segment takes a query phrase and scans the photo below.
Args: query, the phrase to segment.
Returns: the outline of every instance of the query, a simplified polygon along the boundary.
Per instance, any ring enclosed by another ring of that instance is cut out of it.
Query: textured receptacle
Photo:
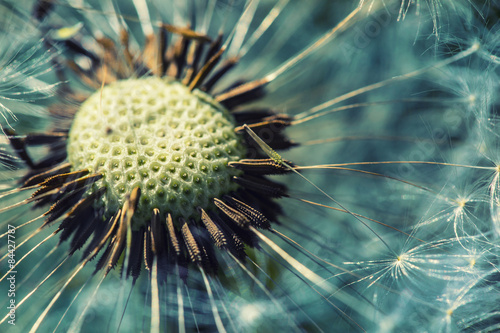
[[[227,166],[228,162],[238,160],[244,156],[245,150],[234,130],[232,115],[209,96],[199,91],[191,91],[184,85],[174,80],[149,77],[119,81],[106,86],[89,97],[77,113],[69,134],[68,157],[74,170],[87,169],[105,175],[97,185],[108,189],[99,205],[106,207],[107,212],[112,213],[120,208],[127,193],[138,186],[142,189],[141,199],[134,218],[135,223],[150,220],[153,208],[158,208],[163,214],[170,213],[175,220],[181,217],[188,219],[198,217],[197,206],[209,210],[213,199],[236,189],[236,185],[230,180],[237,171]]]

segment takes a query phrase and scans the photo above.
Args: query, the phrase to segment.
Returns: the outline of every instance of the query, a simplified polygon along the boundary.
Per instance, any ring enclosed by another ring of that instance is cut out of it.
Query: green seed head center
[[[234,121],[230,114],[211,97],[199,91],[191,91],[184,85],[174,80],[151,77],[119,81],[106,86],[89,97],[81,106],[75,117],[69,136],[68,158],[74,170],[86,169],[103,174],[103,178],[93,188],[106,187],[106,193],[98,205],[106,210],[106,216],[111,215],[123,205],[126,195],[137,186],[141,188],[141,197],[134,219],[135,224],[141,224],[150,219],[153,208],[158,208],[163,216],[170,213],[175,220],[181,217],[187,219],[198,218],[197,207],[211,210],[213,199],[236,189],[236,184],[230,180],[237,172],[226,164],[231,161],[239,160],[246,153],[240,138],[234,132]]]

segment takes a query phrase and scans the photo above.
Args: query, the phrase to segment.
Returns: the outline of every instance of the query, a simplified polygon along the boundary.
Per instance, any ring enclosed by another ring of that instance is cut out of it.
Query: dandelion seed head
[[[68,3],[38,0],[35,11],[32,39],[45,38],[33,59],[50,60],[55,70],[48,78],[40,71],[51,64],[28,60],[22,67],[35,64],[37,71],[22,73],[23,88],[36,88],[37,80],[60,83],[47,104],[47,124],[38,124],[28,131],[22,123],[4,137],[13,146],[5,153],[18,155],[18,172],[1,174],[1,187],[3,219],[27,206],[13,221],[18,231],[20,266],[15,268],[28,276],[20,286],[18,331],[86,331],[106,328],[111,331],[300,331],[447,332],[480,330],[494,313],[496,297],[483,297],[498,289],[498,274],[488,272],[498,261],[498,249],[491,243],[490,192],[493,221],[498,227],[500,163],[478,163],[497,149],[490,139],[498,135],[495,105],[498,93],[496,45],[487,40],[477,47],[477,31],[456,30],[464,21],[471,22],[470,0],[358,1],[367,10],[359,11],[338,34],[327,37],[356,5],[349,1],[227,0],[193,1],[73,1]],[[245,124],[280,155],[271,160],[243,130]],[[188,111],[201,105],[211,108],[200,128]],[[294,169],[326,194],[321,196],[290,171]],[[306,121],[301,116],[325,105],[324,114]],[[84,183],[78,171],[103,178]],[[218,115],[225,119],[223,127],[210,128]],[[65,180],[62,187],[54,185],[51,176]],[[37,53],[59,50],[50,58]],[[46,263],[29,270],[40,257]],[[283,168],[282,162],[294,161],[289,170]],[[324,200],[329,196],[344,209]],[[213,158],[202,156],[208,150]]]
[[[121,80],[97,92],[83,103],[76,116],[69,134],[68,159],[75,170],[88,169],[93,173],[102,173],[104,177],[101,182],[95,184],[94,189],[104,187],[108,189],[107,194],[99,204],[113,214],[124,202],[127,193],[138,186],[142,189],[141,199],[135,217],[138,222],[150,219],[154,208],[170,213],[175,221],[182,216],[186,220],[200,215],[196,208],[209,209],[212,199],[236,190],[236,185],[230,179],[237,174],[236,169],[228,167],[228,162],[239,160],[245,152],[240,139],[235,133],[232,118],[224,108],[209,96],[199,91],[191,91],[179,82],[170,79],[152,78]]]

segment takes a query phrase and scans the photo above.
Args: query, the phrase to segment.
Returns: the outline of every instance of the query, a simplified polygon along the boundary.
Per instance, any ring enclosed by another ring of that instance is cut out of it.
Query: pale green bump
[[[138,185],[141,189],[141,197],[134,221],[135,226],[143,225],[149,219],[154,208],[158,208],[164,217],[170,212],[176,221],[180,217],[198,219],[197,207],[212,209],[212,200],[237,189],[237,185],[230,179],[239,172],[228,166],[228,162],[239,160],[245,156],[245,150],[240,137],[234,133],[234,121],[231,115],[209,95],[199,91],[191,91],[184,85],[174,80],[151,77],[119,81],[106,86],[89,97],[81,106],[75,118],[69,134],[68,157],[74,170],[85,169],[104,174],[103,179],[94,186],[107,188],[106,194],[97,205],[105,208],[107,217],[123,206],[125,195]]]

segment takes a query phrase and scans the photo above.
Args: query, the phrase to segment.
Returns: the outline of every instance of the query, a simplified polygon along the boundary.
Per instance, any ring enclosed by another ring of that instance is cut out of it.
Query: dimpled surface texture
[[[154,208],[158,208],[163,217],[170,212],[176,223],[179,217],[200,219],[196,207],[211,209],[213,199],[238,188],[230,179],[239,172],[227,166],[229,161],[239,160],[245,153],[240,137],[234,133],[234,124],[231,114],[208,95],[199,91],[192,91],[177,81],[161,78],[151,77],[117,81],[96,92],[83,103],[76,115],[69,135],[68,158],[74,170],[86,169],[104,174],[103,179],[96,183],[93,190],[104,186],[108,191],[96,205],[105,208],[107,218],[121,207],[127,194],[136,186],[141,187],[141,197],[133,222],[135,226],[142,225],[150,219]]]

